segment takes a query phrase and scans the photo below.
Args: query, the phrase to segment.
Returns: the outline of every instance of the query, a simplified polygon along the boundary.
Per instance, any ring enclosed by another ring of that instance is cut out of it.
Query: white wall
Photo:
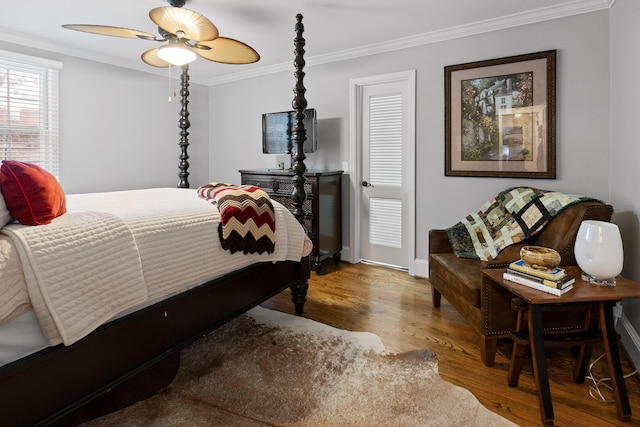
[[[263,113],[290,110],[294,77],[282,73],[211,87],[209,92],[210,118],[209,136],[210,140],[210,180],[240,184],[239,169],[265,168],[275,168],[281,156],[262,154],[262,132],[261,117]]]
[[[416,259],[427,260],[428,229],[449,227],[505,188],[517,185],[526,185],[592,196],[609,201],[609,56],[608,11],[602,11],[392,52],[328,64],[307,67],[305,81],[309,105],[317,109],[320,126],[326,120],[318,132],[318,153],[309,155],[309,168],[342,168],[342,162],[348,160],[349,146],[349,104],[348,91],[350,79],[412,69],[417,69],[417,149],[416,156],[417,190]],[[444,66],[540,51],[557,48],[557,180],[541,180],[444,177]],[[280,73],[211,88],[211,177],[238,182],[238,169],[275,166],[275,157],[261,154],[260,113],[289,109],[295,79],[292,73]],[[307,45],[313,45],[313,39],[307,39]],[[346,240],[343,246],[352,246]]]
[[[640,29],[637,24],[637,19],[640,14],[640,2],[629,0],[617,0],[611,9],[611,139],[611,172],[610,181],[612,201],[616,209],[614,220],[619,226],[622,234],[625,257],[623,275],[640,282],[640,228],[638,222],[638,213],[640,209],[640,170],[637,165],[640,154],[640,135],[637,118],[639,109],[640,83],[636,75],[640,65],[640,55],[636,44],[640,38]],[[632,300],[623,302],[623,316],[617,328],[621,335],[626,348],[631,354],[636,366],[640,366],[640,338],[637,333],[640,329],[640,300]]]
[[[60,102],[61,184],[66,193],[75,193],[153,187],[176,187],[178,182],[179,143],[180,139],[178,124],[181,105],[178,98],[167,103],[171,85],[168,72],[166,78],[146,73],[23,47],[18,45],[0,42],[0,49],[59,61],[64,64],[60,74]],[[191,187],[195,187],[208,181],[208,88],[191,84],[189,108],[191,125],[189,154]]]

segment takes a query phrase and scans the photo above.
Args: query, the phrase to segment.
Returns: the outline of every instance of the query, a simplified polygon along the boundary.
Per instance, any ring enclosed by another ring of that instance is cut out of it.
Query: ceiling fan
[[[160,42],[168,42],[162,46],[146,51],[141,55],[141,59],[150,66],[163,68],[173,65],[185,65],[195,60],[198,56],[211,61],[228,64],[247,64],[257,62],[260,58],[259,54],[252,48],[246,44],[234,39],[219,36],[218,30],[212,22],[204,16],[197,12],[182,8],[187,0],[168,0],[169,6],[154,8],[149,13],[149,17],[158,27],[160,38],[150,33],[121,27],[84,24],[64,24],[64,28],[95,34],[128,38],[136,38]]]

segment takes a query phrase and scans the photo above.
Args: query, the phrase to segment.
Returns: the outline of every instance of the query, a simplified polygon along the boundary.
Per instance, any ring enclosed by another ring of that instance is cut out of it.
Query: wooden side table
[[[600,331],[606,354],[619,418],[623,421],[631,421],[631,410],[622,371],[612,309],[617,301],[632,298],[640,298],[640,284],[618,276],[616,287],[607,287],[590,284],[580,279],[580,271],[578,267],[566,267],[567,273],[576,277],[574,289],[559,297],[502,279],[503,269],[482,269],[483,286],[501,286],[529,304],[527,310],[529,338],[534,375],[537,385],[541,417],[544,425],[554,425],[554,416],[545,355],[542,322],[542,311],[551,305],[555,306],[598,305]]]

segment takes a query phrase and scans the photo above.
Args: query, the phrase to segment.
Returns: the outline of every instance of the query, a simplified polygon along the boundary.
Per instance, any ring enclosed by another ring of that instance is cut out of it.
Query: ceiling
[[[307,65],[328,62],[394,49],[429,43],[462,36],[608,8],[616,0],[311,0],[187,0],[186,8],[199,12],[214,23],[222,36],[237,39],[250,45],[262,56],[259,62],[246,65],[231,65],[215,63],[199,58],[189,66],[192,82],[210,85],[292,68],[295,15],[301,12],[304,16]],[[14,0],[2,7],[0,15],[0,40],[87,59],[164,75],[166,70],[151,67],[141,62],[140,55],[145,51],[159,46],[158,42],[95,35],[62,29],[62,24],[94,24],[124,27],[156,34],[157,30],[147,14],[153,8],[168,5],[166,0]]]

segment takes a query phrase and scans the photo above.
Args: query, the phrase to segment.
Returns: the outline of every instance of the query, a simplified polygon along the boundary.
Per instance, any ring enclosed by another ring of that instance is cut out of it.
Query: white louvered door
[[[409,258],[408,249],[408,224],[406,212],[408,193],[408,163],[411,157],[407,151],[407,130],[409,123],[407,87],[401,81],[371,85],[363,88],[362,97],[362,128],[361,189],[360,254],[362,260],[408,269]]]

